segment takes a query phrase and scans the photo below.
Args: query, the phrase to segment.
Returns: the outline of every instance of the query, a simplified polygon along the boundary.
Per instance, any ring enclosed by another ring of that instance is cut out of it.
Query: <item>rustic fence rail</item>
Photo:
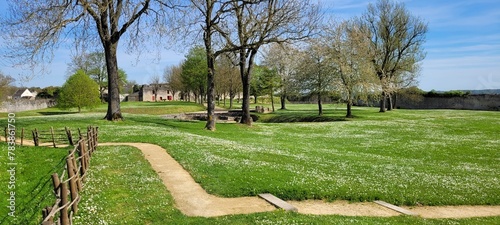
[[[39,146],[43,143],[49,143],[53,145],[53,147],[57,147],[57,145],[63,145],[67,144],[70,145],[74,145],[74,139],[73,134],[70,129],[66,127],[63,129],[55,129],[51,126],[50,130],[45,130],[43,131],[36,129],[32,131],[33,141],[35,145],[35,146]],[[80,131],[79,133],[79,137],[82,137]]]
[[[78,211],[78,204],[81,198],[79,194],[83,189],[86,176],[92,154],[95,151],[98,144],[98,127],[88,127],[87,132],[87,139],[80,136],[80,140],[76,144],[74,149],[70,150],[68,155],[66,158],[66,167],[60,175],[57,173],[52,174],[52,181],[56,198],[55,203],[51,206],[47,207],[42,210],[43,219],[41,225],[50,225],[54,224],[67,225],[72,224],[73,215],[75,215]]]
[[[48,144],[56,148],[59,145],[69,145],[74,146],[75,135],[67,126],[63,129],[55,129],[51,126],[50,130],[41,130],[35,129],[31,131],[32,137],[33,142],[35,146],[40,146],[43,144]],[[20,134],[16,131],[15,136],[16,140],[20,140],[20,144],[23,145],[26,138],[26,130],[22,127]],[[8,137],[11,136],[8,132],[8,128],[5,126],[4,131],[5,142],[8,142]],[[80,129],[78,127],[78,134],[77,139],[82,136]]]
[[[25,130],[23,127],[21,130],[21,133],[19,137],[21,146],[24,145],[25,131]],[[5,127],[4,132],[4,134],[5,142],[9,142],[8,137],[10,137],[11,136],[9,132],[8,127]],[[14,136],[17,140],[17,135],[16,137],[17,131],[14,135]]]

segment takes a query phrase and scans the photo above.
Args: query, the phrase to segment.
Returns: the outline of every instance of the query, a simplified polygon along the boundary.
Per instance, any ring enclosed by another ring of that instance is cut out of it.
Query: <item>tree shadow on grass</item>
[[[71,112],[67,111],[69,112],[37,112],[40,114],[45,116],[60,115],[65,115],[78,114],[78,112]]]
[[[47,188],[52,187],[52,181],[51,176],[53,171],[60,173],[64,167],[63,165],[66,161],[66,157],[63,157],[58,163],[49,170],[42,175],[31,190],[26,192],[23,196],[16,196],[16,202],[18,202],[16,206],[16,224],[33,224],[35,221],[38,223],[42,221],[36,221],[38,216],[42,214],[43,207],[51,206],[55,203],[55,196],[53,195],[53,191],[47,192]],[[9,217],[8,215],[0,219],[0,224],[3,224],[8,221]],[[43,205],[46,199],[53,199],[54,201],[49,204],[51,205]]]
[[[346,119],[345,116],[328,116],[308,115],[277,115],[272,117],[264,119],[260,122],[269,123],[284,123],[305,122],[330,122],[343,121],[347,121],[347,117]]]
[[[127,119],[141,124],[143,124],[148,123],[176,129],[187,130],[188,130],[192,127],[188,124],[200,123],[199,121],[191,120],[168,119],[158,117],[156,118],[136,117],[130,117]]]

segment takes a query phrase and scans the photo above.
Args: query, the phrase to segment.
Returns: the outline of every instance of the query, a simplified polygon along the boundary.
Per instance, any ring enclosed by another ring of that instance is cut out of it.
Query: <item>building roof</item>
[[[30,97],[28,98],[35,97],[28,89],[27,89],[20,89],[16,91],[13,96],[15,98]]]

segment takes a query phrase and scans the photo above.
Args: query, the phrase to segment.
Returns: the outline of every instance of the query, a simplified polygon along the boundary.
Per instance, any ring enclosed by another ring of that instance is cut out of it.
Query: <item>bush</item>
[[[444,97],[448,98],[455,97],[465,97],[469,95],[470,95],[470,91],[466,91],[466,92],[458,90],[454,90],[443,92],[438,92],[434,90],[432,90],[428,92],[423,94],[425,98],[426,97]]]

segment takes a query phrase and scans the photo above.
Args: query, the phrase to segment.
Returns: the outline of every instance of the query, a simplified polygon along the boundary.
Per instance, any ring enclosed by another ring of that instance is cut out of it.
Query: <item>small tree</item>
[[[327,46],[319,40],[311,40],[307,49],[300,54],[302,58],[299,67],[299,72],[296,78],[298,84],[302,92],[317,96],[318,112],[319,116],[323,115],[323,106],[322,99],[330,93],[334,89],[333,84],[335,77],[331,58],[326,54]]]
[[[14,80],[11,76],[7,75],[4,75],[0,70],[0,103],[4,98],[5,100],[7,93],[8,95],[10,84],[14,82]]]
[[[217,59],[216,64],[216,68],[217,72],[215,78],[215,88],[217,92],[221,93],[224,97],[224,106],[226,106],[226,97],[229,96],[229,109],[233,109],[233,101],[237,94],[241,92],[242,87],[241,83],[241,79],[239,77],[239,70],[237,66],[238,63],[235,55],[230,53],[224,53]]]
[[[52,99],[53,99],[57,98],[60,91],[61,87],[51,86],[44,88],[38,93],[37,98]]]
[[[94,81],[87,75],[85,74],[83,70],[78,70],[75,74],[68,78],[68,79],[61,89],[58,100],[58,107],[63,109],[67,109],[77,107],[79,112],[81,112],[81,108],[94,108],[100,104],[99,93],[99,85]]]
[[[347,105],[347,110],[346,117],[353,117],[352,112],[352,107],[355,100],[361,100],[368,101],[369,93],[377,89],[377,77],[374,71],[373,66],[370,62],[373,53],[369,51],[370,47],[370,40],[366,38],[368,33],[368,29],[355,22],[354,20],[346,21],[334,26],[334,29],[326,29],[325,40],[328,44],[327,51],[334,68],[336,83],[338,83],[337,88],[343,93],[343,97]]]
[[[293,77],[298,69],[298,49],[292,45],[287,43],[277,44],[275,43],[270,45],[271,46],[264,51],[264,57],[263,64],[276,71],[280,79],[279,90],[281,108],[279,109],[286,110],[286,101],[288,96],[293,90],[294,82]]]
[[[174,66],[170,66],[165,68],[164,71],[163,78],[166,83],[168,83],[169,87],[172,91],[172,96],[174,100],[176,92],[183,91],[184,87],[182,83],[182,69],[181,65],[176,65]]]
[[[195,95],[200,104],[203,104],[203,100],[206,93],[206,89],[207,83],[206,74],[208,69],[206,63],[206,53],[204,48],[200,46],[196,46],[190,49],[182,66],[182,77],[183,83],[188,90],[192,91]]]
[[[371,34],[372,49],[374,56],[371,60],[381,84],[382,90],[380,105],[380,112],[386,112],[386,104],[389,111],[393,106],[391,96],[398,88],[401,88],[401,83],[406,83],[415,80],[414,76],[418,74],[419,68],[419,62],[425,58],[423,46],[428,28],[426,24],[420,18],[415,16],[408,11],[403,3],[399,3],[388,0],[378,0],[374,5],[370,4],[367,10],[362,17],[365,24],[369,29]],[[387,100],[390,100],[387,106]]]

